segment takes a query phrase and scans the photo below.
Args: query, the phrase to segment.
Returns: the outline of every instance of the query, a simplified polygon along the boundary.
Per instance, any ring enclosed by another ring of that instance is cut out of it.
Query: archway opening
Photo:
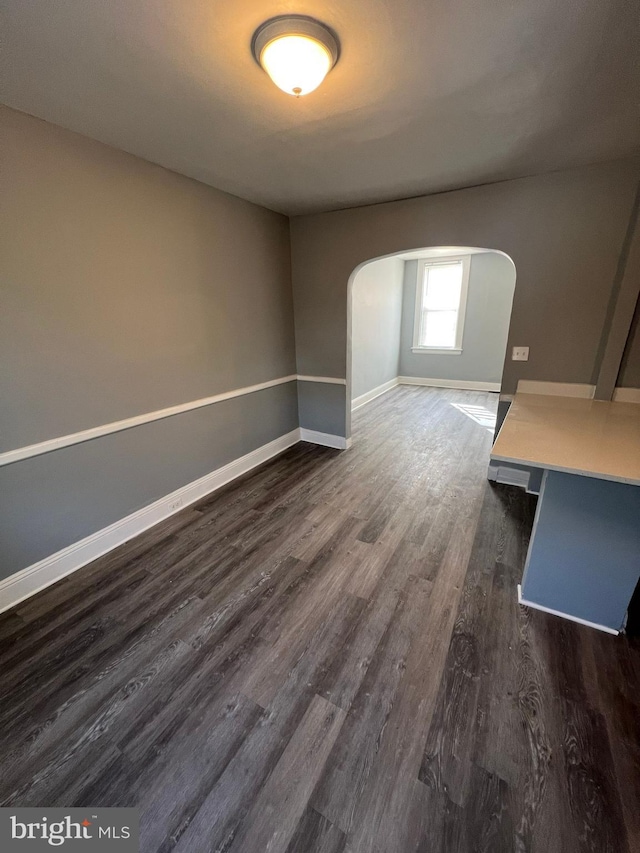
[[[347,436],[351,436],[351,414],[399,384],[409,384],[499,393],[506,359],[511,313],[516,281],[516,269],[512,259],[502,251],[484,247],[454,246],[436,246],[409,250],[371,259],[359,265],[349,277],[347,316]],[[477,419],[491,429],[496,410],[468,403],[463,413]]]

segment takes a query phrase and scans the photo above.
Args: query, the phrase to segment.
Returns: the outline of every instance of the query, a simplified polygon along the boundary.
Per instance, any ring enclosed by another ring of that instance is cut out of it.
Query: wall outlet
[[[512,354],[512,360],[517,361],[528,361],[529,355],[529,347],[513,347]]]
[[[182,507],[183,507],[184,503],[184,499],[182,498],[178,498],[169,504],[169,510],[177,510]]]

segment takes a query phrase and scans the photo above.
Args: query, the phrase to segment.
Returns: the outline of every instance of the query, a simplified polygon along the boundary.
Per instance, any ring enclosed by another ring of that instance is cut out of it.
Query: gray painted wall
[[[347,345],[347,288],[352,271],[366,260],[416,248],[446,245],[477,246],[502,250],[515,261],[517,280],[508,345],[529,345],[529,362],[505,362],[502,390],[512,394],[519,379],[590,383],[594,378],[598,351],[610,295],[640,173],[638,160],[593,166],[397,202],[291,219],[292,253],[298,373],[346,377]]]
[[[515,268],[508,258],[497,253],[478,253],[470,256],[469,286],[463,340],[463,351],[460,355],[412,353],[418,261],[406,261],[405,266],[401,340],[400,345],[400,376],[477,381],[501,383],[515,283]]]
[[[343,414],[346,402],[346,385],[298,381],[298,402],[300,427],[334,435],[346,437],[345,422]]]
[[[0,323],[0,450],[6,450],[296,372],[300,373],[345,377],[347,354],[347,290],[350,273],[363,262],[387,254],[430,245],[473,245],[500,248],[515,260],[518,276],[510,342],[531,346],[530,363],[507,363],[505,391],[513,391],[518,378],[589,382],[639,169],[637,163],[617,163],[394,203],[292,220],[296,349],[293,338],[289,230],[286,218],[37,119],[0,107],[4,159],[1,172]],[[5,576],[77,540],[297,426],[306,427],[345,436],[348,411],[345,386],[301,383],[291,383],[7,466],[0,471],[0,576]]]
[[[640,388],[640,300],[636,306],[633,320],[625,348],[622,362],[617,382],[617,386],[629,388]]]
[[[397,377],[399,364],[400,335],[403,295],[403,262],[396,258],[387,258],[368,264],[359,271],[354,279],[352,293],[352,376],[351,399],[358,397]]]
[[[289,232],[286,218],[55,126],[1,107],[3,154],[1,179],[0,322],[0,450],[7,450],[207,396],[295,373]],[[296,382],[0,468],[2,577],[14,572],[298,426]]]
[[[116,433],[0,468],[0,578],[5,577],[77,541],[266,443],[298,427],[296,383],[292,382]]]
[[[0,326],[1,400],[0,450],[6,450],[241,387],[295,373],[288,223],[286,218],[45,122],[1,107],[3,154],[0,199],[2,218],[2,245],[0,255]]]

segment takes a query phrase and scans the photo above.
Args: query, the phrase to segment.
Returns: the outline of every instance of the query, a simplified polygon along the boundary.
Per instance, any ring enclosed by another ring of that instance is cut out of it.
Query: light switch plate
[[[512,354],[512,360],[517,361],[528,361],[529,355],[529,347],[513,347]]]

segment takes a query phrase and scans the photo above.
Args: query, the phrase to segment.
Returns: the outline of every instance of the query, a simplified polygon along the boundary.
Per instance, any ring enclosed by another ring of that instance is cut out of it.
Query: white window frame
[[[416,282],[416,293],[414,319],[414,328],[412,352],[426,354],[439,354],[460,355],[462,351],[470,269],[470,255],[454,255],[435,258],[423,258],[418,260]],[[419,344],[425,272],[427,268],[459,261],[462,265],[462,278],[456,330],[455,342],[453,347],[433,347],[423,346]]]

